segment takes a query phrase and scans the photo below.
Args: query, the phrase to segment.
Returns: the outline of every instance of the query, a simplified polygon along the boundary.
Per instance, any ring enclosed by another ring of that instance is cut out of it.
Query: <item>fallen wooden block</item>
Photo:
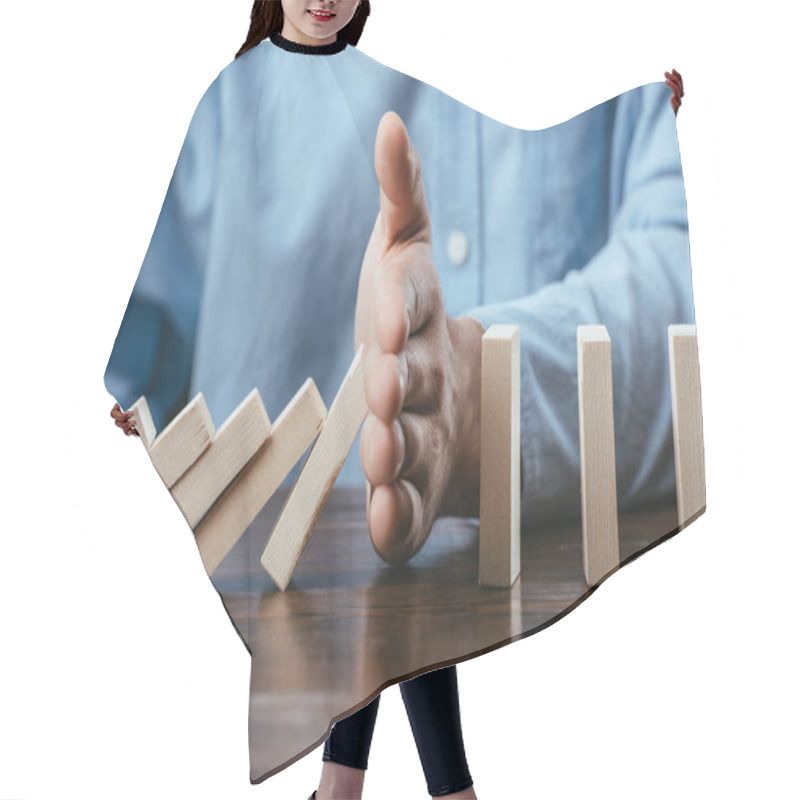
[[[171,488],[175,483],[200,456],[209,445],[214,435],[214,427],[202,394],[198,394],[170,423],[153,441],[148,451],[155,467],[167,487]]]
[[[221,494],[247,464],[270,434],[271,426],[267,413],[258,390],[254,388],[245,399],[218,430],[207,449],[171,488],[172,495],[190,526],[194,528]]]
[[[577,332],[582,517],[584,572],[588,586],[593,586],[619,566],[619,542],[617,508],[611,353],[611,340],[605,326],[578,326]]]
[[[206,571],[211,575],[217,568],[283,481],[317,435],[326,417],[325,405],[313,380],[309,378],[298,391],[274,423],[271,433],[246,466],[218,499],[195,529],[195,536]]]
[[[480,526],[479,541],[479,583],[483,586],[510,588],[520,575],[520,328],[515,325],[492,325],[482,337],[481,396]]]
[[[703,429],[700,379],[696,332],[695,325],[670,325],[668,330],[674,444],[679,527],[683,527],[701,513],[706,505]]]
[[[133,415],[135,421],[136,431],[148,451],[156,438],[156,430],[146,398],[142,395],[129,410]]]
[[[328,497],[367,412],[367,405],[364,390],[364,360],[365,349],[363,344],[359,349],[332,404],[319,437],[286,501],[263,553],[261,561],[263,567],[282,591],[286,589],[311,532]]]

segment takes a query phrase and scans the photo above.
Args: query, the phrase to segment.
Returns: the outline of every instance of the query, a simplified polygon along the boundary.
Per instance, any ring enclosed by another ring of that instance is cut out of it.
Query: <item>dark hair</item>
[[[282,6],[279,0],[255,0],[251,13],[251,21],[246,40],[237,53],[236,58],[259,44],[265,39],[282,31],[284,20]],[[370,13],[370,5],[369,0],[361,0],[352,19],[339,33],[337,38],[346,40],[348,44],[355,46],[360,39],[366,20]]]

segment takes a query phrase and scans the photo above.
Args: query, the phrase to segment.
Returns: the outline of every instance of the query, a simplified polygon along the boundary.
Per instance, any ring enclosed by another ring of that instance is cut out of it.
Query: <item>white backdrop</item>
[[[797,629],[794,584],[798,556],[796,335],[798,176],[796,102],[788,54],[794,43],[786,3],[692,3],[560,2],[376,0],[361,49],[383,62],[428,81],[494,117],[525,127],[547,127],[676,67],[683,73],[687,92],[678,123],[688,205],[706,431],[708,513],[690,529],[620,572],[574,613],[543,633],[459,667],[465,739],[479,797],[623,798],[797,797]],[[249,785],[247,726],[249,660],[201,566],[191,535],[138,444],[120,435],[109,420],[102,375],[194,107],[208,84],[230,60],[245,36],[251,0],[142,0],[127,2],[3,3],[0,29],[3,93],[1,258],[3,519],[0,555],[0,797],[6,800],[126,798],[306,798],[317,784],[319,751],[256,788]],[[425,786],[397,688],[384,693],[364,798],[425,798]]]

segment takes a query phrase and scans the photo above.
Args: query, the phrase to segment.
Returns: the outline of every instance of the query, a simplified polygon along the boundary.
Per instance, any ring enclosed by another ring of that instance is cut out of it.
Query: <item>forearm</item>
[[[674,117],[664,85],[649,85],[616,98],[610,114],[606,106],[577,118],[558,130],[565,140],[530,133],[529,152],[552,157],[548,171],[533,166],[528,170],[530,198],[520,208],[551,210],[547,218],[509,213],[515,226],[531,225],[530,234],[542,238],[542,249],[529,248],[527,259],[506,258],[502,239],[487,251],[486,269],[497,300],[465,312],[486,327],[498,323],[521,326],[521,442],[523,517],[526,522],[580,510],[580,494],[576,330],[579,325],[604,324],[611,335],[618,485],[621,504],[632,504],[670,491],[674,483],[666,326],[693,320],[686,208]],[[575,165],[582,141],[591,141],[599,147],[586,170]],[[531,294],[500,293],[496,287],[516,285],[529,285]],[[532,254],[541,252],[542,264],[531,263]],[[552,281],[539,290],[543,275]],[[513,244],[516,227],[507,234]]]
[[[214,197],[219,130],[218,87],[216,81],[204,95],[195,112],[182,148],[152,237],[113,347],[105,375],[106,389],[127,409],[141,394],[146,394],[156,427],[160,430],[187,401],[194,351],[194,342],[200,304]]]
[[[501,322],[521,325],[521,438],[523,517],[526,523],[544,517],[576,512],[580,506],[576,328],[583,324],[605,324],[611,336],[617,476],[621,505],[631,505],[668,492],[674,486],[667,338],[667,325],[694,321],[688,255],[688,238],[684,228],[664,228],[617,233],[585,269],[520,300],[474,309],[467,313],[485,326]]]

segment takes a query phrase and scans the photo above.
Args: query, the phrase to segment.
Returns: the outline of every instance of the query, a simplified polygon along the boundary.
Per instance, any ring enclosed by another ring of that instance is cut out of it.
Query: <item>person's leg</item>
[[[434,797],[450,796],[467,798],[475,796],[471,788],[473,783],[466,760],[461,727],[456,670],[455,666],[427,673],[401,684],[401,690],[425,775],[429,793]]]
[[[352,715],[336,723],[325,743],[323,754],[323,768],[319,787],[316,793],[316,800],[358,800],[361,796],[370,747],[379,705],[380,695],[369,704]]]

